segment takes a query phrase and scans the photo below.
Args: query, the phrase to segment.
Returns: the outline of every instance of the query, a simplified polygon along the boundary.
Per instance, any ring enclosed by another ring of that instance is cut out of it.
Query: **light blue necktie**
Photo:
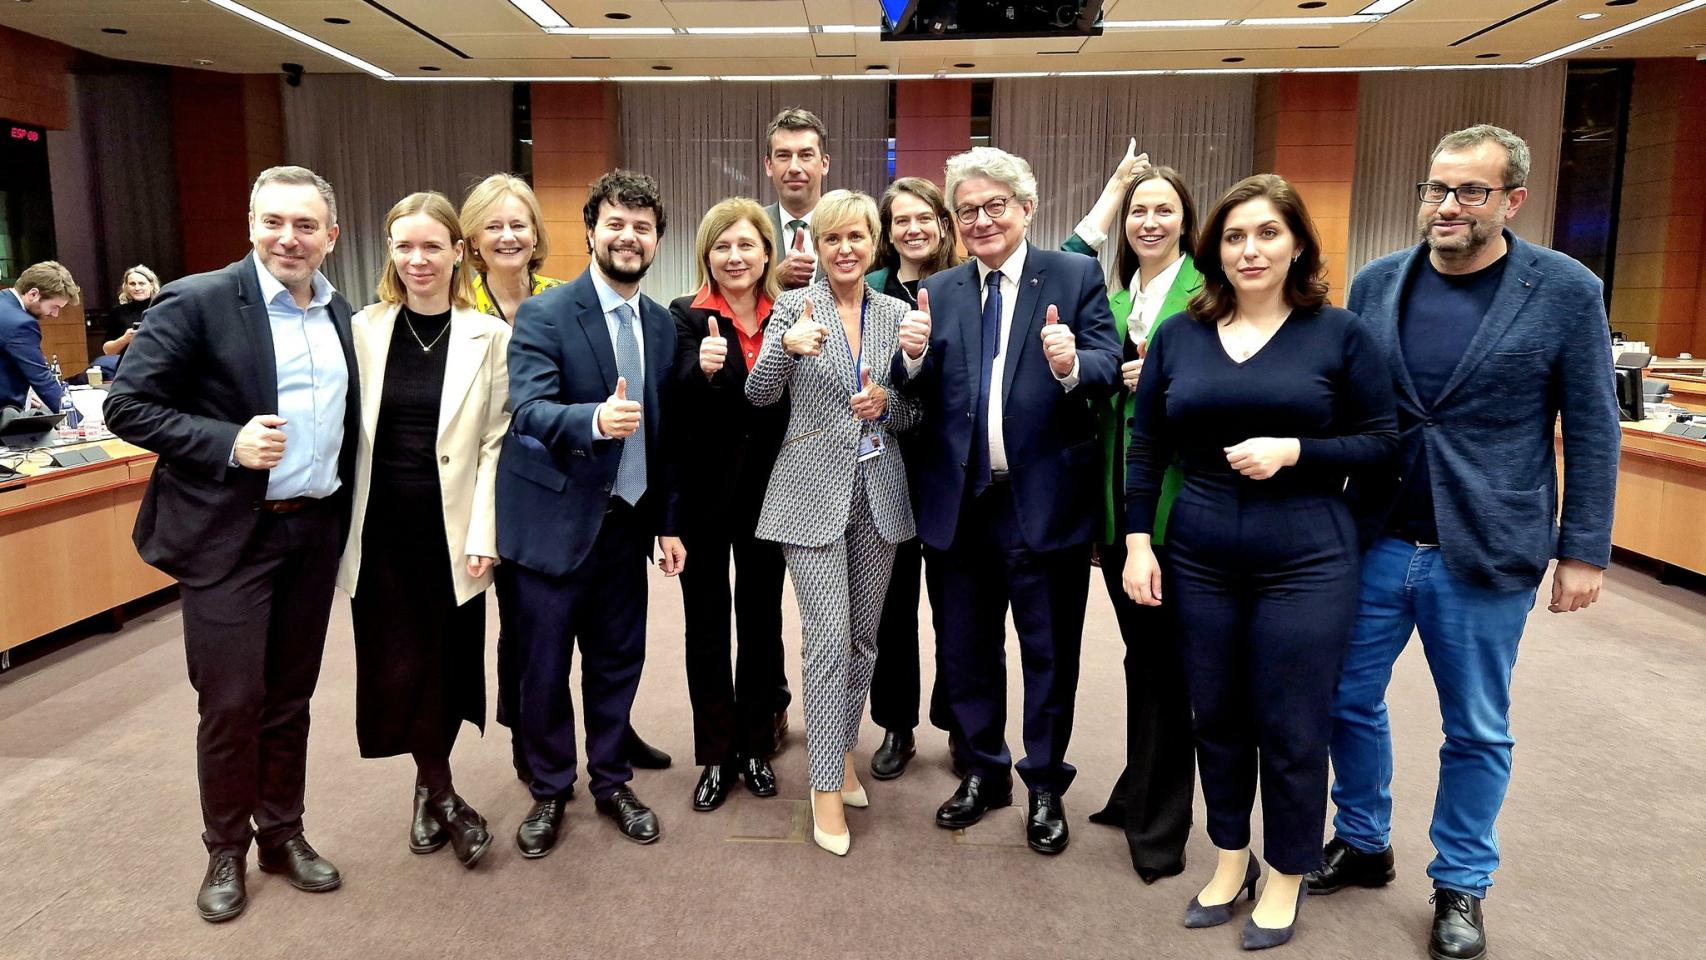
[[[633,325],[635,321],[634,311],[627,303],[621,303],[614,310],[617,321],[615,352],[619,375],[627,380],[627,397],[645,403],[645,366]],[[647,477],[644,416],[635,433],[623,442],[613,493],[631,505],[636,505],[646,491]]]

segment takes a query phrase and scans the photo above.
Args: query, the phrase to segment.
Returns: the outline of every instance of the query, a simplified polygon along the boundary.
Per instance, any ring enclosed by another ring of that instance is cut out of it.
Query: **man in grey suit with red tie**
[[[954,830],[975,824],[987,810],[1011,803],[1011,757],[1006,742],[1005,618],[1010,605],[1019,637],[1024,681],[1023,757],[1016,766],[1030,793],[1026,842],[1039,853],[1060,853],[1070,840],[1061,798],[1076,772],[1065,760],[1077,684],[1099,456],[1092,402],[1112,395],[1119,385],[1120,345],[1096,260],[1035,247],[1024,239],[1037,203],[1036,180],[1026,160],[983,146],[948,160],[945,189],[971,261],[923,281],[918,306],[903,322],[893,376],[902,391],[922,400],[923,418],[915,463],[918,533],[942,573],[945,677],[955,723],[963,734],[965,775],[957,792],[936,812],[937,825]]]
[[[508,359],[513,420],[500,459],[497,489],[499,576],[509,579],[510,608],[502,613],[523,654],[518,732],[531,770],[534,807],[517,831],[517,844],[526,858],[544,857],[554,849],[577,772],[574,713],[568,683],[575,643],[580,645],[588,778],[597,806],[629,840],[649,844],[660,835],[656,815],[627,787],[633,770],[622,746],[644,661],[648,562],[651,536],[658,534],[665,574],[677,574],[685,560],[664,471],[660,393],[669,376],[675,353],[675,325],[665,309],[638,291],[667,223],[656,183],[650,176],[617,169],[593,184],[583,212],[593,264],[576,280],[528,299],[518,311]]]

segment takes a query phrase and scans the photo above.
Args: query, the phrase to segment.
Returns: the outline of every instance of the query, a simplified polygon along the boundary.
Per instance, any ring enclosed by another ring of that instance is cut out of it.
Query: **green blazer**
[[[1121,390],[1112,398],[1099,402],[1097,411],[1102,450],[1104,477],[1099,542],[1112,543],[1123,524],[1119,522],[1120,512],[1124,510],[1123,496],[1130,422],[1134,412],[1134,394]],[[1145,343],[1152,342],[1155,332],[1167,318],[1184,311],[1189,300],[1202,286],[1202,278],[1187,255],[1164,301],[1157,320],[1148,333]],[[1156,545],[1163,545],[1166,521],[1183,481],[1182,472],[1176,462],[1165,471],[1151,541]],[[1110,294],[1109,301],[1121,343],[1126,342],[1132,305],[1130,291],[1120,290]],[[1097,253],[1074,232],[1062,245],[1061,249],[1094,257]]]

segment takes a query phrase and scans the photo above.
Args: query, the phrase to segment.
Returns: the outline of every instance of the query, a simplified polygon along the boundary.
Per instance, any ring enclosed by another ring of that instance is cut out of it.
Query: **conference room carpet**
[[[1221,929],[1183,930],[1180,913],[1212,870],[1214,851],[1198,829],[1185,875],[1145,887],[1131,870],[1121,834],[1085,820],[1103,801],[1123,762],[1122,648],[1099,579],[1093,586],[1071,759],[1081,772],[1066,800],[1074,841],[1065,855],[1046,859],[1023,847],[1021,807],[1001,811],[961,835],[934,827],[932,811],[954,788],[941,733],[921,729],[920,757],[900,781],[867,781],[872,807],[851,813],[852,855],[839,860],[810,844],[802,721],[797,700],[787,749],[776,761],[782,795],[764,801],[739,793],[717,813],[693,814],[688,801],[696,777],[682,664],[680,590],[653,572],[648,663],[634,715],[637,729],[676,758],[671,770],[638,773],[632,786],[662,817],[662,840],[645,848],[622,840],[582,790],[569,806],[563,841],[547,860],[524,861],[511,840],[530,799],[510,773],[507,730],[489,723],[484,739],[467,726],[454,758],[459,791],[491,820],[498,842],[476,871],[463,870],[448,851],[416,857],[405,847],[413,772],[408,759],[359,760],[353,730],[353,663],[347,602],[337,602],[314,714],[306,810],[309,839],[345,872],[341,891],[306,895],[250,866],[247,914],[218,927],[199,920],[192,903],[205,865],[195,782],[195,698],[186,680],[177,603],[160,604],[115,634],[87,636],[0,676],[0,958],[665,958],[1225,958],[1235,956],[1243,916]],[[1522,646],[1515,690],[1516,774],[1500,825],[1505,861],[1487,906],[1494,959],[1706,957],[1706,615],[1706,594],[1661,584],[1646,572],[1614,567],[1601,602],[1584,613],[1554,617],[1538,604]],[[1435,788],[1440,718],[1418,643],[1399,662],[1392,690],[1398,882],[1381,891],[1353,890],[1305,902],[1297,938],[1275,957],[1423,958],[1430,915],[1427,829]],[[791,676],[798,691],[798,621],[791,594],[786,604]],[[880,735],[867,721],[860,766]]]

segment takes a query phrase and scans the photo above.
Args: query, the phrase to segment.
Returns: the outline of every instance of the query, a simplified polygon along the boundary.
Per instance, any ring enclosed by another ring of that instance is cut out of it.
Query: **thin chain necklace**
[[[412,322],[412,311],[405,307],[402,311],[405,323],[411,335],[423,351],[430,354],[435,346],[444,338],[450,327],[448,320],[437,336],[433,340],[431,344],[424,342],[416,330]]]

